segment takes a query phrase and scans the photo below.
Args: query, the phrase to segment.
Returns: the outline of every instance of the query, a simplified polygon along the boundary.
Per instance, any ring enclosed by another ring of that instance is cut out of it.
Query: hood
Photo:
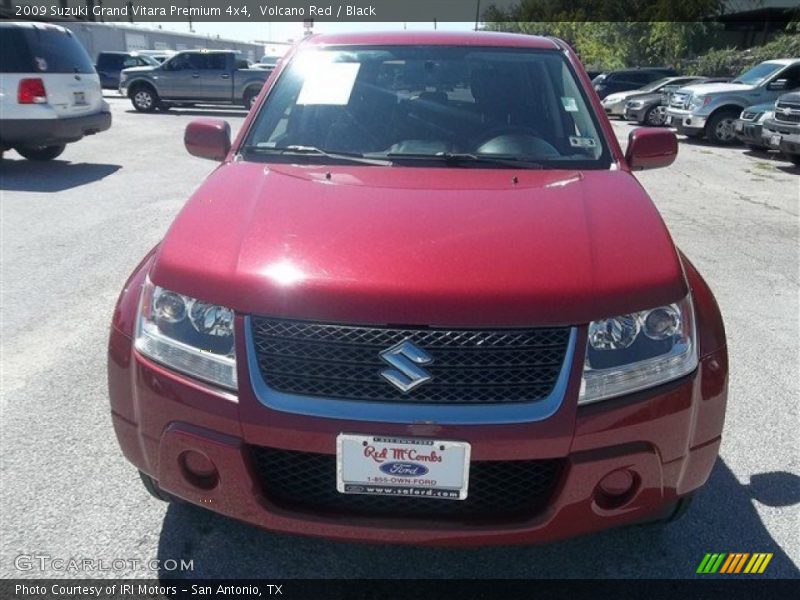
[[[774,110],[775,102],[768,102],[770,103],[765,103],[749,106],[744,109],[743,112],[751,112],[756,113],[770,111]]]
[[[604,99],[604,102],[615,103],[624,100],[630,99],[631,96],[644,93],[637,90],[628,90],[630,91],[618,92],[607,95]]]
[[[796,103],[800,103],[800,92],[790,92],[780,96],[777,101],[779,102]],[[775,103],[772,103],[773,107]]]
[[[623,171],[537,171],[533,170],[271,165],[234,161],[220,166],[186,204],[161,244],[150,276],[155,284],[244,313],[348,323],[459,326],[525,326],[575,324],[677,301],[687,293],[677,252],[657,210],[633,176]]]
[[[682,93],[690,92],[694,95],[701,95],[706,96],[711,94],[722,93],[740,92],[753,89],[754,86],[744,84],[732,83],[702,83],[681,87],[678,91]]]

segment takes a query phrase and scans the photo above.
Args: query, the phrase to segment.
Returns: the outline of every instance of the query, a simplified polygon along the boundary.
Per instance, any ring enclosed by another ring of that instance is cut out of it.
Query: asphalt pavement
[[[163,236],[176,212],[215,164],[189,156],[182,144],[184,126],[195,116],[219,116],[238,129],[245,114],[242,110],[174,109],[168,113],[138,114],[126,100],[111,95],[113,129],[69,146],[58,161],[36,164],[8,151],[0,169],[0,327],[2,366],[0,386],[0,577],[82,576],[133,577],[180,575],[191,577],[467,577],[691,577],[706,552],[774,552],[765,577],[798,577],[800,561],[800,458],[799,443],[800,356],[799,233],[800,169],[777,157],[682,139],[678,160],[671,168],[640,173],[640,180],[656,202],[676,241],[709,282],[721,306],[729,340],[731,378],[728,413],[720,458],[711,477],[682,521],[663,528],[632,527],[543,546],[472,549],[445,549],[349,544],[266,532],[188,505],[165,505],[145,494],[134,469],[122,456],[111,428],[106,389],[106,339],[114,303],[124,281],[143,255]],[[93,572],[63,571],[74,558],[95,560]],[[192,570],[170,573],[171,561],[191,561]],[[633,126],[615,121],[616,132],[623,141]]]

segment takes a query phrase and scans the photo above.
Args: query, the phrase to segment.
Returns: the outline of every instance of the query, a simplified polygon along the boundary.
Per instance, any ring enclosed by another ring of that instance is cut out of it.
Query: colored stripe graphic
[[[700,564],[697,568],[696,572],[700,574],[762,574],[773,557],[773,553],[706,553]]]

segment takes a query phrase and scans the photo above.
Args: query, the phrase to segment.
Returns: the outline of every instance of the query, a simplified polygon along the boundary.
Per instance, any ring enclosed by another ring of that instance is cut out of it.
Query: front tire
[[[136,88],[132,91],[130,96],[132,104],[135,110],[141,112],[154,112],[160,103],[157,93],[153,89],[145,85],[143,85]]]
[[[60,145],[56,145],[33,147],[19,147],[15,148],[18,153],[25,158],[32,161],[46,161],[55,159],[62,154],[66,147],[66,145],[62,144]]]
[[[643,124],[654,127],[660,127],[664,125],[666,120],[666,113],[662,106],[652,106],[645,114]]]
[[[713,114],[706,124],[706,132],[707,136],[710,140],[723,145],[730,145],[735,144],[738,140],[735,134],[734,122],[738,117],[738,112],[725,110]]]

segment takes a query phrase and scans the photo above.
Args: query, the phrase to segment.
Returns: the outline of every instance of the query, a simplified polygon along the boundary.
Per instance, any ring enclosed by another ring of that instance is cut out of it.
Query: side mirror
[[[666,167],[673,163],[677,155],[678,149],[677,138],[671,130],[656,128],[641,127],[630,132],[625,157],[627,163],[632,170],[639,170]]]
[[[231,148],[231,131],[229,123],[219,119],[203,118],[192,121],[188,124],[185,131],[184,140],[185,147],[189,153],[197,157],[220,161],[224,160]]]
[[[773,91],[785,90],[787,87],[787,79],[778,79],[771,82],[767,85],[767,89]]]

